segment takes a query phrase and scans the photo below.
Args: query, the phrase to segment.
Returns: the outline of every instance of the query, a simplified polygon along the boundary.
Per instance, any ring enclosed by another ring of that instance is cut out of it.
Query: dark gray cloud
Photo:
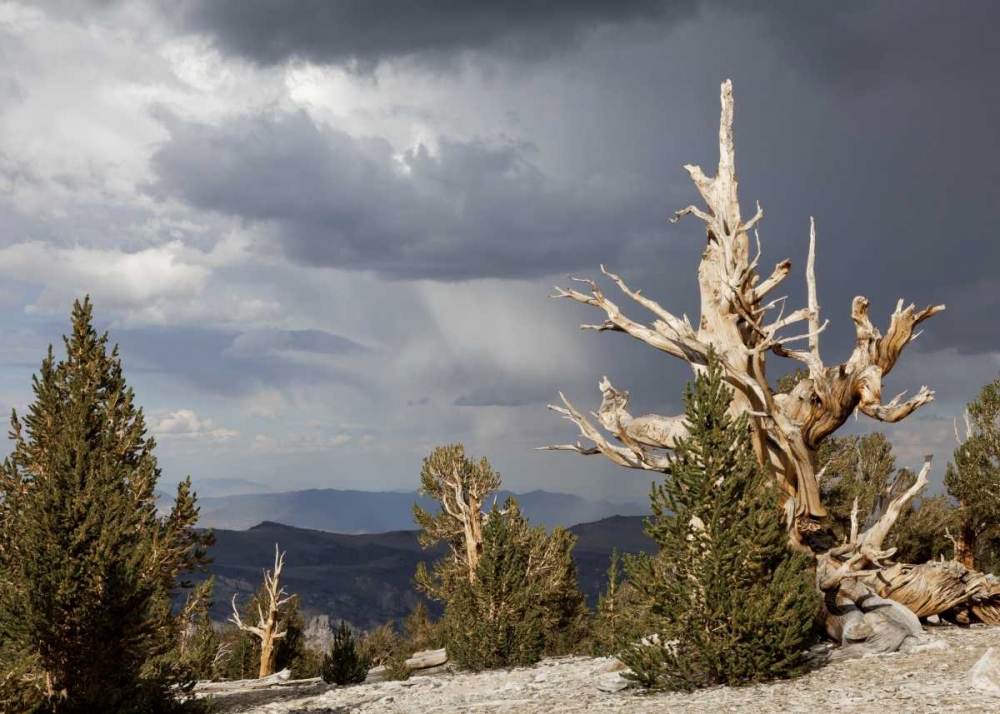
[[[765,266],[790,256],[797,267],[786,287],[801,303],[808,215],[818,218],[820,299],[832,325],[824,337],[831,361],[842,358],[853,341],[848,307],[855,293],[871,297],[873,320],[884,327],[898,297],[918,303],[946,302],[949,311],[934,319],[913,349],[934,350],[950,345],[970,354],[996,349],[994,336],[1000,329],[1000,287],[993,268],[1000,256],[991,235],[991,204],[1000,190],[994,118],[1000,110],[997,94],[984,89],[1000,71],[1000,56],[988,31],[1000,18],[1000,4],[959,3],[947,11],[937,3],[846,2],[832,6],[784,2],[747,4],[705,0],[703,16],[669,47],[649,42],[647,52],[580,57],[579,69],[613,111],[590,115],[569,102],[560,120],[567,139],[524,132],[549,152],[567,155],[579,180],[553,179],[537,168],[530,143],[442,141],[438,155],[413,150],[397,162],[387,141],[353,138],[314,124],[306,115],[258,114],[213,128],[173,121],[171,139],[155,154],[156,190],[205,208],[268,224],[285,252],[302,264],[369,270],[394,278],[526,277],[565,272],[593,274],[603,261],[679,310],[691,290],[700,230],[694,220],[673,228],[665,220],[672,211],[696,199],[679,166],[686,161],[714,165],[717,81],[731,75],[736,85],[738,161],[746,211],[758,197],[768,213],[762,228]],[[674,65],[681,54],[699,58],[680,76],[655,69]],[[533,99],[518,109],[530,117]]]
[[[532,0],[427,0],[401,3],[393,0],[304,0],[291,4],[275,0],[184,0],[180,2],[158,2],[158,7],[179,29],[210,36],[222,51],[266,66],[297,59],[367,71],[386,61],[408,58],[440,68],[463,52],[536,61],[577,46],[581,37],[600,28],[624,25],[661,35],[678,24],[698,17],[743,16],[766,35],[767,41],[791,59],[797,71],[850,90],[875,86],[881,77],[938,73],[964,53],[969,31],[986,34],[996,19],[996,4],[975,0],[899,3],[892,0],[842,0],[836,3],[804,3],[799,0],[767,0],[751,3],[734,0],[555,0],[543,2]],[[954,16],[980,17],[984,22],[955,33]]]
[[[291,4],[277,0],[197,0],[163,3],[160,7],[184,30],[210,35],[222,50],[262,64],[274,64],[297,58],[321,64],[340,64],[364,71],[384,60],[411,57],[435,63],[447,62],[454,54],[467,50],[492,52],[503,56],[544,57],[574,44],[581,33],[603,24],[673,20],[691,15],[697,9],[697,0],[546,0],[492,0],[478,3],[465,0],[425,0],[418,2],[398,2],[394,0],[304,0]]]
[[[249,394],[259,387],[284,388],[292,385],[338,383],[346,384],[367,392],[374,392],[378,389],[369,381],[330,363],[310,361],[291,363],[280,353],[291,350],[326,355],[342,355],[364,351],[363,347],[346,338],[318,330],[288,331],[274,329],[243,333],[205,328],[177,326],[171,327],[117,328],[110,337],[120,345],[123,360],[131,370],[157,373],[181,380],[211,394],[238,396]]]
[[[281,352],[301,352],[331,355],[340,355],[358,353],[368,351],[365,347],[347,338],[320,330],[295,330],[263,329],[239,334],[224,351],[223,355],[241,358],[257,358],[274,355]]]
[[[652,186],[627,186],[597,178],[582,182],[560,182],[545,175],[531,162],[531,145],[440,139],[436,155],[421,146],[395,158],[390,144],[382,138],[357,138],[316,124],[302,112],[291,114],[268,113],[242,117],[217,127],[170,120],[171,138],[156,151],[151,162],[157,178],[149,190],[158,195],[177,197],[199,208],[224,213],[274,228],[287,255],[302,264],[374,271],[390,278],[457,280],[482,277],[524,277],[589,266],[616,256],[609,248],[608,236],[615,236],[615,251],[626,251],[632,242],[664,231],[666,214]]]
[[[466,393],[461,394],[454,401],[454,406],[465,407],[478,407],[495,406],[514,407],[543,402],[550,397],[541,389],[521,381],[514,383],[497,383],[479,386]]]

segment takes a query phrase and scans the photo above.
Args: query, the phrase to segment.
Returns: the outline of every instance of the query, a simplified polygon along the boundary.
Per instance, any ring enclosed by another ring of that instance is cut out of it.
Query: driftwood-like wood
[[[272,571],[265,570],[263,575],[264,593],[267,599],[266,610],[263,603],[257,602],[258,622],[256,626],[243,624],[236,603],[235,593],[232,600],[233,613],[229,620],[241,630],[249,632],[261,640],[261,653],[259,678],[264,679],[274,674],[275,660],[275,647],[277,640],[285,637],[287,630],[280,630],[280,608],[295,596],[287,596],[284,588],[279,586],[280,576],[283,567],[285,552],[280,552],[276,543],[274,567]]]
[[[817,586],[823,594],[827,612],[827,632],[843,646],[834,655],[835,659],[893,651],[903,646],[921,631],[919,619],[936,615],[961,623],[968,623],[975,619],[991,624],[1000,624],[1000,586],[994,578],[967,568],[957,561],[941,561],[915,565],[889,562],[896,549],[883,549],[884,541],[897,519],[926,485],[931,463],[929,455],[913,486],[884,503],[878,503],[869,528],[858,534],[856,502],[852,517],[851,537],[847,543],[817,556]],[[891,494],[896,490],[893,483],[887,491]]]
[[[653,315],[650,325],[632,320],[593,280],[573,279],[589,288],[587,292],[558,287],[553,297],[566,298],[598,308],[605,316],[603,322],[581,326],[586,329],[624,333],[691,365],[695,372],[704,369],[710,344],[720,354],[728,381],[736,392],[731,411],[749,415],[758,457],[787,496],[791,514],[790,536],[795,546],[808,550],[807,534],[817,528],[825,513],[816,479],[817,449],[824,440],[858,412],[884,422],[898,422],[933,399],[933,393],[924,386],[910,399],[902,402],[903,393],[882,404],[882,378],[892,370],[905,346],[916,337],[915,327],[945,308],[942,304],[918,310],[899,301],[884,335],[868,319],[869,300],[855,296],[850,310],[856,333],[855,348],[846,362],[827,368],[820,355],[819,338],[827,323],[821,322],[815,275],[816,238],[814,221],[810,220],[809,255],[806,268],[807,306],[786,311],[786,298],[772,296],[791,271],[791,261],[781,260],[766,277],[758,272],[761,255],[757,229],[764,215],[759,203],[748,221],[742,217],[738,196],[733,135],[733,103],[731,82],[724,82],[721,89],[720,158],[715,177],[706,176],[698,165],[685,167],[708,208],[691,205],[678,212],[673,221],[690,214],[706,223],[707,241],[698,270],[702,314],[695,328],[686,316],[676,316],[601,266],[601,271],[629,299]],[[541,448],[602,455],[621,466],[660,472],[669,471],[668,451],[686,431],[683,417],[652,414],[634,417],[626,411],[628,392],[616,389],[606,377],[599,384],[603,399],[594,424],[561,393],[562,405],[549,407],[577,425],[582,441]],[[800,361],[809,371],[788,394],[777,394],[766,377],[765,360],[768,353]],[[793,343],[806,343],[803,349],[792,348]],[[798,335],[788,331],[801,325]]]

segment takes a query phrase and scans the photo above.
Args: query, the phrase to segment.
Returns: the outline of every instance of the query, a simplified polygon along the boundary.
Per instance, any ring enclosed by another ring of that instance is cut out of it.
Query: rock
[[[968,673],[969,684],[972,688],[1000,697],[1000,655],[994,647],[989,647]]]
[[[597,679],[597,687],[599,691],[610,693],[615,693],[623,690],[633,685],[631,681],[624,679],[619,672],[613,672],[603,675]]]
[[[386,671],[386,666],[382,665],[369,670],[364,683],[367,684],[377,683],[385,681]]]
[[[923,652],[946,652],[951,650],[950,645],[945,641],[941,639],[924,636],[917,643],[906,645],[908,646],[900,651],[909,654]]]
[[[428,678],[424,669],[413,680],[341,687],[290,681],[260,689],[249,683],[216,683],[225,686],[243,686],[242,690],[198,692],[199,698],[210,694],[223,711],[244,714],[382,714],[594,714],[622,709],[631,713],[705,714],[712,712],[815,714],[822,712],[915,712],[952,711],[967,714],[996,714],[1000,709],[1000,628],[943,628],[916,637],[915,652],[821,667],[799,678],[737,688],[721,686],[693,692],[654,692],[634,697],[630,682],[621,677],[621,664],[612,658],[571,657],[546,659],[534,666],[474,673],[458,671]],[[993,650],[972,673],[973,666],[991,646]]]
[[[594,670],[594,674],[599,674],[617,672],[627,669],[626,665],[616,658],[612,657],[613,658],[608,658]]]
[[[406,666],[414,670],[419,670],[442,665],[448,661],[446,650],[442,648],[437,650],[430,650],[418,652],[405,661]]]

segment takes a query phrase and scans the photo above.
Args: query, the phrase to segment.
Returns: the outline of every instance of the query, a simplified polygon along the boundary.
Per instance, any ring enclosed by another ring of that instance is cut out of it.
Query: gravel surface
[[[533,667],[477,674],[453,674],[350,687],[333,687],[322,684],[243,693],[214,698],[217,711],[229,714],[296,714],[305,712],[334,714],[460,714],[479,712],[515,712],[527,714],[575,714],[579,712],[616,711],[681,714],[739,712],[746,714],[856,712],[891,714],[898,712],[1000,712],[1000,685],[987,692],[972,687],[969,672],[990,646],[1000,650],[1000,628],[977,627],[964,629],[946,627],[931,629],[917,651],[830,664],[795,680],[741,688],[720,687],[688,694],[645,694],[632,688],[616,692],[601,691],[621,686],[614,660],[576,657],[545,660]]]

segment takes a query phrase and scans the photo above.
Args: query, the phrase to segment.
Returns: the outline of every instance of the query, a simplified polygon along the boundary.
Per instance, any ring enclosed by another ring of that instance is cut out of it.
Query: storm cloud
[[[164,425],[163,459],[172,470],[302,486],[412,488],[420,460],[435,444],[463,441],[472,453],[488,455],[513,489],[526,485],[621,499],[645,494],[649,480],[598,460],[535,452],[536,445],[575,440],[573,428],[543,408],[563,390],[582,411],[597,408],[601,375],[632,394],[631,412],[676,413],[688,367],[623,336],[576,329],[601,317],[590,308],[546,297],[568,274],[594,278],[603,264],[676,313],[698,314],[696,272],[705,232],[696,219],[669,225],[673,211],[700,200],[682,166],[694,162],[711,174],[717,158],[718,83],[730,77],[735,87],[737,159],[744,213],[761,200],[762,270],[789,256],[788,305],[802,305],[809,215],[817,219],[819,301],[831,325],[820,341],[828,365],[846,358],[855,340],[848,309],[855,294],[871,298],[873,322],[884,328],[897,300],[948,304],[904,356],[885,386],[888,394],[929,384],[937,398],[916,417],[885,429],[907,463],[932,450],[942,465],[953,447],[950,421],[1000,367],[1000,245],[992,238],[993,207],[1000,192],[996,132],[999,4],[980,2],[738,2],[734,0],[589,2],[284,2],[207,0],[74,3],[49,1],[5,4],[0,24],[0,262],[0,334],[5,335],[0,404],[21,406],[30,396],[29,372],[58,336],[73,298],[90,292],[140,398]],[[602,283],[637,321],[651,317]],[[850,430],[885,428],[860,419]],[[793,366],[771,361],[771,377]]]
[[[279,0],[199,0],[194,2],[162,3],[163,10],[185,30],[210,34],[223,50],[266,65],[297,59],[318,63],[345,64],[364,71],[385,60],[413,57],[442,62],[461,51],[487,51],[506,56],[544,57],[574,44],[579,35],[602,25],[642,21],[673,20],[691,15],[698,8],[696,0],[557,0],[545,3],[528,0],[491,0],[473,3],[462,0],[434,0],[419,2],[396,2],[392,0],[350,0],[334,2],[307,0],[290,5]]]
[[[217,127],[171,121],[171,137],[151,157],[157,179],[150,188],[155,195],[176,197],[196,207],[262,223],[276,231],[283,251],[302,264],[374,271],[391,278],[458,280],[485,277],[521,278],[586,267],[617,256],[608,250],[608,236],[614,235],[616,250],[625,251],[632,240],[663,234],[665,213],[651,187],[628,187],[596,177],[587,181],[563,181],[547,176],[531,163],[531,145],[440,139],[433,155],[424,144],[397,154],[387,140],[376,137],[353,137],[329,127],[318,126],[305,113],[244,115]]]

